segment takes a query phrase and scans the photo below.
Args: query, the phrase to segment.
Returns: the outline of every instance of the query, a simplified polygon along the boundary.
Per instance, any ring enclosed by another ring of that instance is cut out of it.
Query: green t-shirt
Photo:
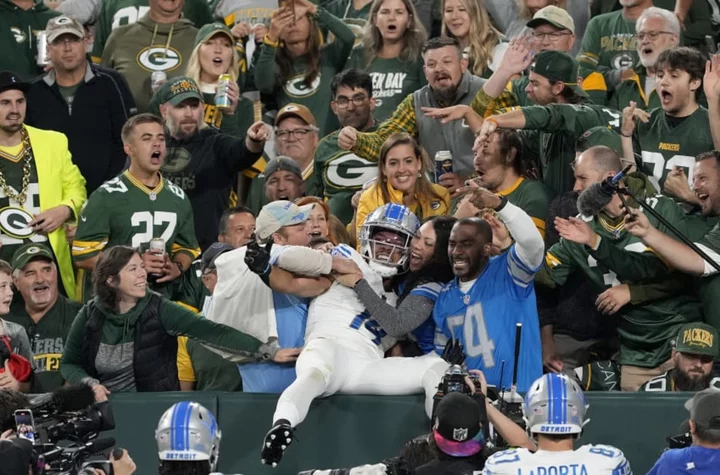
[[[346,67],[352,67],[364,70],[369,73],[372,78],[372,85],[373,97],[376,101],[376,107],[373,113],[374,118],[379,122],[383,122],[391,116],[397,107],[406,97],[427,84],[423,69],[423,63],[422,58],[412,62],[405,62],[397,58],[376,58],[369,64],[365,64],[362,50],[355,49]]]
[[[28,336],[34,357],[33,364],[33,377],[30,392],[35,393],[42,393],[55,391],[63,385],[64,380],[60,372],[60,361],[64,349],[64,345],[72,324],[82,305],[59,295],[56,302],[36,324],[26,311],[24,302],[20,299],[14,302],[8,315],[4,315],[3,319],[19,324],[24,328]]]
[[[649,266],[664,267],[660,260],[642,241],[625,231],[625,220],[613,222],[601,215],[594,218],[583,218],[601,238],[600,245],[625,250],[624,259],[605,259],[603,251],[591,251],[588,247],[562,239],[548,250],[545,266],[538,278],[541,282],[544,276],[548,275],[556,285],[562,285],[576,268],[584,272],[595,292],[601,293],[613,286],[634,282],[627,276],[633,276]],[[701,306],[694,295],[680,294],[636,305],[627,305],[620,310],[617,327],[621,348],[618,363],[652,368],[659,366],[670,357],[672,339],[683,324],[703,319]],[[669,198],[660,195],[647,198],[646,202],[682,231],[687,233],[686,217],[682,209]],[[684,277],[666,273],[655,275],[654,281],[659,282],[668,279],[680,279]],[[649,214],[650,222],[664,233],[670,231]]]
[[[183,190],[163,178],[154,190],[150,190],[131,175],[127,170],[117,177],[105,183],[92,193],[81,214],[72,250],[73,258],[75,262],[92,258],[107,247],[118,245],[128,245],[145,250],[152,238],[162,238],[165,242],[165,250],[171,257],[178,253],[186,253],[194,259],[199,255],[199,246],[195,236],[192,209],[189,200]],[[89,274],[83,274],[85,280],[83,302],[88,301],[91,296]]]
[[[713,140],[708,125],[708,110],[700,106],[696,111],[681,120],[672,128],[670,124],[677,120],[670,118],[670,122],[663,109],[659,108],[650,111],[650,118],[647,124],[638,120],[633,141],[636,152],[641,155],[643,169],[646,174],[655,178],[662,186],[669,172],[675,167],[683,167],[690,185],[693,181],[693,171],[696,155],[714,149]]]
[[[63,98],[68,105],[69,109],[71,110],[74,98],[76,92],[79,87],[80,83],[70,86],[62,86],[58,85],[58,88]]]
[[[47,243],[48,239],[45,235],[35,233],[27,225],[41,210],[39,187],[37,172],[34,159],[30,160],[28,167],[29,177],[24,200],[22,204],[16,199],[8,197],[7,190],[16,197],[23,188],[23,178],[25,174],[25,160],[23,152],[13,156],[19,149],[9,149],[5,147],[0,147],[0,171],[8,188],[0,187],[0,241],[2,245],[0,249],[0,259],[10,262],[15,251],[23,245],[31,242],[40,243]]]
[[[580,73],[583,78],[588,76],[592,71],[599,71],[605,79],[608,92],[612,91],[619,83],[619,72],[623,69],[632,68],[638,61],[639,57],[636,49],[637,41],[635,35],[635,21],[629,20],[624,17],[622,11],[617,11],[596,16],[590,20],[587,25],[577,59],[580,64]]]
[[[324,198],[329,206],[331,213],[337,217],[346,225],[353,219],[353,209],[351,205],[351,199],[355,192],[360,191],[365,183],[377,176],[377,163],[358,157],[354,152],[341,149],[338,144],[338,138],[339,132],[333,132],[320,141],[315,151],[314,161],[315,171],[313,175],[318,178],[321,187],[317,196]],[[376,130],[376,125],[363,132],[372,132]]]
[[[104,0],[97,20],[95,24],[95,33],[92,52],[93,61],[98,63],[102,56],[105,45],[110,35],[116,28],[134,23],[149,12],[149,0]],[[205,24],[213,22],[213,18],[207,0],[186,0],[183,9],[183,16],[191,21],[195,27],[199,29]]]

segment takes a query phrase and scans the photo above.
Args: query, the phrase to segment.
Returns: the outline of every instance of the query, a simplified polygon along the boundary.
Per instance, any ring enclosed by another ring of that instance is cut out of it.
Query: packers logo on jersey
[[[0,230],[5,234],[17,239],[25,239],[29,238],[35,234],[33,230],[28,226],[29,222],[33,219],[32,215],[23,209],[14,207],[6,207],[1,209],[0,210]]]
[[[163,46],[147,47],[140,51],[137,57],[137,62],[141,67],[150,72],[161,71],[171,71],[179,67],[182,62],[182,58],[179,52],[175,49],[171,47],[166,48]]]
[[[166,158],[161,170],[165,173],[177,173],[183,171],[191,161],[192,157],[190,153],[184,147],[170,147],[167,151]]]
[[[359,157],[353,153],[348,153],[331,160],[328,163],[325,170],[325,179],[328,186],[339,189],[355,188],[359,189],[366,183],[377,176],[377,165],[369,161]]]
[[[20,28],[16,27],[11,27],[10,30],[14,37],[17,43],[20,44],[24,43],[27,40],[27,36]]]
[[[297,76],[292,78],[285,84],[284,89],[287,94],[292,97],[297,98],[307,97],[313,95],[319,88],[321,80],[321,75],[320,72],[309,87],[304,83],[304,75]]]
[[[613,57],[611,63],[615,70],[627,69],[632,67],[634,63],[634,58],[630,53],[626,52],[621,52]]]

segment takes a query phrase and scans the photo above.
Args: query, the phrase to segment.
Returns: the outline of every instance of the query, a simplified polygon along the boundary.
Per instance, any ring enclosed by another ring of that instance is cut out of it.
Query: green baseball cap
[[[583,151],[596,146],[606,146],[615,151],[618,155],[622,156],[622,144],[620,135],[607,126],[596,126],[586,131],[578,138],[577,142],[576,151]]]
[[[573,57],[562,51],[544,51],[536,55],[534,63],[530,70],[546,78],[552,82],[562,82],[580,96],[587,97],[587,93],[581,88],[578,82],[579,74],[579,66]]]
[[[675,344],[675,348],[678,352],[716,357],[718,356],[718,332],[714,327],[708,324],[700,322],[696,322],[687,324],[681,327],[677,335]]]
[[[170,102],[173,106],[177,106],[187,99],[197,99],[202,102],[202,93],[194,80],[186,76],[180,76],[169,79],[156,91],[155,96],[158,100],[158,104],[163,104]]]
[[[195,38],[194,47],[197,47],[198,45],[207,41],[217,34],[223,34],[229,38],[232,46],[236,41],[232,34],[231,30],[227,26],[220,22],[215,22],[204,25],[198,32]]]
[[[22,269],[31,261],[37,258],[42,258],[52,262],[54,259],[52,252],[48,247],[42,244],[30,243],[25,245],[24,245],[17,249],[12,258],[12,266],[13,270]]]

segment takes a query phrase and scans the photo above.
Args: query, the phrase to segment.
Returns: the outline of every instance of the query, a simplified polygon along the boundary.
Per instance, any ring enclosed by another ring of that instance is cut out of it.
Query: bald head
[[[576,158],[573,169],[575,177],[575,182],[574,191],[582,191],[587,187],[593,184],[603,181],[606,177],[615,175],[622,170],[622,163],[617,153],[612,149],[606,146],[595,146],[586,150]]]

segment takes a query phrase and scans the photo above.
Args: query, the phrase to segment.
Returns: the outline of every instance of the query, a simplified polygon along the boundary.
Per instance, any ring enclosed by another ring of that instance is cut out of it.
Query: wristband
[[[279,40],[275,41],[274,41],[269,37],[269,33],[268,32],[263,39],[263,43],[273,48],[277,48],[279,45]]]
[[[500,127],[498,121],[493,117],[488,117],[484,119],[484,120],[488,122],[494,123],[497,128],[499,128]]]
[[[499,195],[501,202],[499,206],[493,209],[497,212],[499,212],[507,205],[508,201],[507,197],[502,195]]]

